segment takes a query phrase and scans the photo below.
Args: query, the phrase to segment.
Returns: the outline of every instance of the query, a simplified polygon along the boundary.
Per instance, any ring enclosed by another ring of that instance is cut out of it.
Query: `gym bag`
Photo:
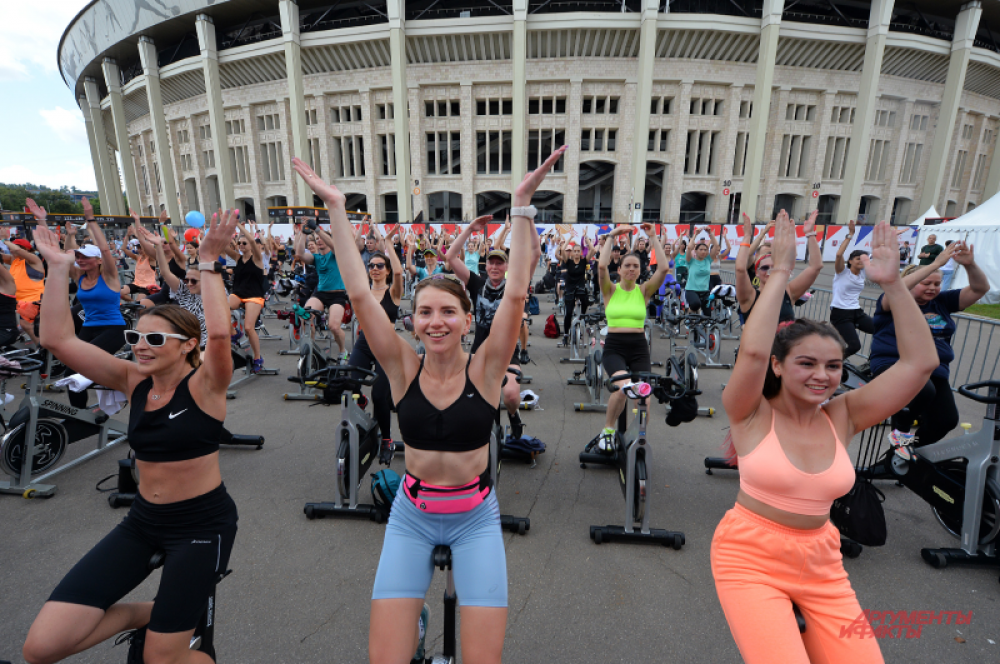
[[[381,508],[387,515],[401,483],[401,478],[396,472],[390,469],[385,469],[373,474],[372,473],[371,493],[374,504]]]
[[[555,314],[550,314],[546,320],[544,328],[544,335],[545,337],[554,339],[559,338],[560,334],[558,322],[556,320]]]
[[[529,295],[528,300],[528,311],[529,315],[540,315],[540,306],[538,298],[534,295]]]
[[[883,507],[884,494],[867,479],[857,473],[854,486],[846,495],[834,501],[831,510],[831,520],[843,536],[866,546],[882,546],[886,543],[887,530]]]

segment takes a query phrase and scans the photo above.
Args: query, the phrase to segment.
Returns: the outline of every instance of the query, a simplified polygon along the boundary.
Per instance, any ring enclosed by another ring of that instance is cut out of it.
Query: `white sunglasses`
[[[132,346],[137,345],[141,340],[145,340],[146,344],[151,347],[162,347],[168,338],[177,339],[183,341],[189,340],[191,337],[178,334],[155,332],[144,333],[134,330],[126,330],[124,334],[126,342]]]

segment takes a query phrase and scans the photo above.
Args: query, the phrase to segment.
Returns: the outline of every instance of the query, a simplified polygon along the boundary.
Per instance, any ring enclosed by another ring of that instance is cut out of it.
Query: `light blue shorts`
[[[451,546],[454,581],[459,604],[463,606],[497,607],[506,608],[508,603],[506,561],[497,500],[492,490],[484,502],[470,511],[456,514],[428,514],[420,511],[405,495],[401,486],[391,509],[373,591],[372,599],[425,598],[433,575],[432,551],[437,544]]]

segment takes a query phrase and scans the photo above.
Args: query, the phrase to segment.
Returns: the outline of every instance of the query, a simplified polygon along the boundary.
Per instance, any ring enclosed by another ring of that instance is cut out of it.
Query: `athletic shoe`
[[[429,606],[425,603],[420,614],[418,621],[418,628],[419,642],[413,659],[418,661],[423,662],[425,657],[425,643],[427,628],[429,622],[430,612]]]
[[[615,452],[616,447],[615,440],[615,433],[603,430],[599,438],[597,448],[600,453],[611,454]]]
[[[129,647],[127,655],[126,664],[144,664],[143,654],[147,627],[144,626],[138,629],[125,632],[119,635],[116,639],[114,645],[116,646],[124,643],[128,643]]]
[[[231,343],[233,344],[237,344],[241,339],[243,335],[242,331],[238,330],[235,334],[231,335]]]
[[[889,444],[893,447],[895,455],[905,461],[913,461],[913,456],[911,448],[914,438],[914,434],[899,431],[894,429],[888,435]]]
[[[257,374],[261,372],[263,368],[263,358],[253,359],[251,370],[251,374]]]
[[[345,364],[349,363],[350,358],[350,354],[349,352],[345,350],[342,354],[340,358],[340,363]]]
[[[530,358],[528,353],[526,349],[522,349],[520,352],[520,362],[523,366],[530,362]]]
[[[562,338],[562,346],[564,347],[568,347],[569,345],[569,339],[568,334],[564,334]]]

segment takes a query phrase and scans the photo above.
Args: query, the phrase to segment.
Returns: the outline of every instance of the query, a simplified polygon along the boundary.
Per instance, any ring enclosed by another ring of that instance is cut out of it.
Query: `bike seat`
[[[433,566],[437,567],[442,570],[447,570],[452,568],[451,548],[446,545],[438,545],[433,549],[432,558]]]

